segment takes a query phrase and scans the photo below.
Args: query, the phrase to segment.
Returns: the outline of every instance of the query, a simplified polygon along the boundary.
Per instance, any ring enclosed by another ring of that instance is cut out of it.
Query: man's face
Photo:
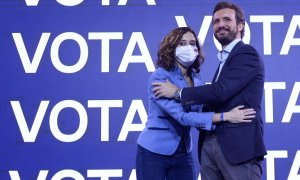
[[[214,35],[218,41],[219,41],[222,46],[226,46],[227,45],[231,42],[236,39],[241,38],[241,34],[240,32],[243,28],[244,25],[242,23],[238,24],[237,24],[235,15],[235,10],[227,8],[223,9],[222,9],[215,12],[213,16],[213,23]]]

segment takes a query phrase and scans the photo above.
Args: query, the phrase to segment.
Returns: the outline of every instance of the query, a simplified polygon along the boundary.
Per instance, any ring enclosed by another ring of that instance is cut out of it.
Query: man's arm
[[[165,112],[171,117],[182,125],[200,128],[200,129],[211,130],[212,123],[218,123],[222,121],[228,121],[232,123],[244,123],[251,122],[251,119],[255,117],[255,111],[252,109],[243,109],[243,106],[239,106],[232,109],[231,111],[222,113],[205,112],[201,112],[201,108],[196,112],[185,112],[181,104],[178,100],[174,99],[166,98],[160,98],[156,97],[152,90],[149,91],[150,101],[154,101],[159,107],[161,109]],[[170,78],[163,73],[161,74],[156,73],[151,76],[149,83],[150,90],[153,82],[166,81],[165,79]],[[175,85],[168,81],[162,84],[167,84],[167,86],[176,87]]]
[[[243,89],[246,85],[258,75],[261,70],[261,63],[258,55],[256,51],[253,47],[249,46],[245,46],[242,48],[237,49],[238,53],[235,53],[234,57],[233,57],[226,62],[226,67],[224,66],[222,71],[227,71],[222,73],[222,76],[219,77],[218,81],[211,84],[203,85],[205,86],[183,88],[181,94],[181,101],[184,106],[196,104],[214,103],[226,101],[233,96],[238,92]],[[156,83],[156,82],[152,84],[155,85],[154,92],[157,97],[164,97],[173,98],[176,91],[178,88],[169,82],[163,83]]]
[[[157,104],[160,109],[159,111],[165,112],[167,114],[182,125],[184,126],[188,126],[195,127],[208,130],[211,130],[211,127],[213,119],[214,113],[212,112],[202,113],[204,112],[185,112],[182,105],[178,100],[169,98],[158,98],[152,90],[153,86],[153,82],[160,84],[167,84],[167,86],[171,85],[171,88],[177,87],[172,83],[171,84],[172,79],[168,73],[162,70],[161,70],[154,72],[151,76],[149,80],[149,91],[150,101],[152,101],[156,104]]]
[[[227,61],[224,66],[220,75],[217,82],[212,82],[212,84],[208,84],[200,87],[186,88],[183,89],[181,95],[181,101],[184,106],[188,105],[197,104],[202,104],[219,103],[224,102],[231,98],[241,91],[247,86],[251,83],[252,84],[260,83],[263,78],[263,65],[258,54],[252,46],[246,45],[242,48],[238,48],[231,57]]]

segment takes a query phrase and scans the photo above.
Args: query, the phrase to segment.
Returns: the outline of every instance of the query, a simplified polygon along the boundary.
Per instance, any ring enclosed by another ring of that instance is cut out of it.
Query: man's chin
[[[226,39],[226,38],[228,34],[226,33],[220,33],[216,35],[216,39],[220,40],[219,39],[221,40]]]
[[[223,46],[227,45],[231,42],[226,38],[217,38],[218,42]]]

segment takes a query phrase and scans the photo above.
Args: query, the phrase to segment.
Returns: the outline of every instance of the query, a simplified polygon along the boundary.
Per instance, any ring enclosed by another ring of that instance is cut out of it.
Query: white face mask
[[[190,45],[186,45],[188,46],[180,46],[176,48],[175,55],[178,62],[182,65],[186,67],[187,67],[191,66],[194,62],[198,55],[198,53],[197,48]]]

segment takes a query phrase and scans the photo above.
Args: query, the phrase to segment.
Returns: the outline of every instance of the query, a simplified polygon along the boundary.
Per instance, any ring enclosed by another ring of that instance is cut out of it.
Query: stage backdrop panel
[[[65,179],[135,179],[135,168],[136,140],[146,121],[148,104],[147,93],[147,84],[149,76],[154,71],[159,42],[171,29],[181,26],[189,26],[193,28],[203,44],[206,60],[202,68],[202,75],[206,82],[210,82],[218,64],[216,55],[219,44],[214,40],[211,23],[213,6],[219,1],[179,0],[72,0],[0,0],[0,7],[0,132],[0,180]],[[263,164],[263,179],[271,180],[276,179],[300,179],[299,169],[300,165],[299,115],[300,111],[299,93],[300,89],[299,73],[300,61],[300,2],[293,0],[254,0],[237,2],[245,11],[247,25],[244,42],[252,44],[258,51],[264,60],[266,73],[264,95],[262,105],[263,119],[265,124],[264,135],[268,153]],[[194,147],[196,147],[198,132],[193,129]],[[194,158],[199,172],[196,149],[194,148]]]

